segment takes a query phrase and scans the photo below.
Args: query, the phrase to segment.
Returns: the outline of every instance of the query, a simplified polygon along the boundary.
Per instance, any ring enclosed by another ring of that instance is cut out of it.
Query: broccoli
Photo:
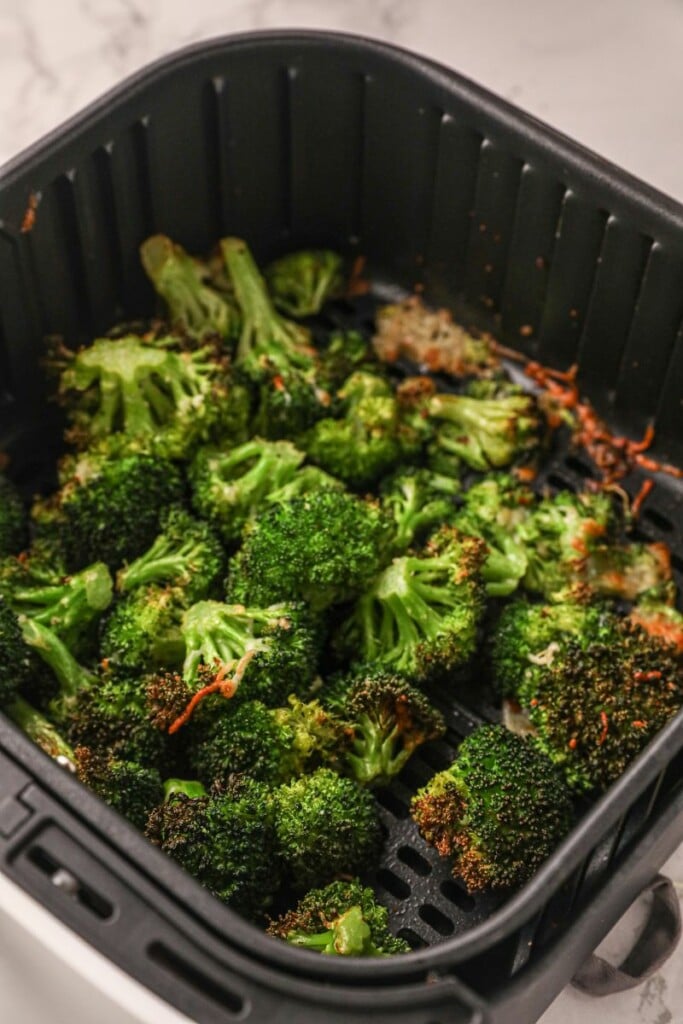
[[[583,572],[586,560],[592,552],[615,529],[615,517],[611,498],[602,492],[586,493],[559,492],[552,496],[541,499],[525,518],[514,528],[514,537],[524,547],[527,557],[527,569],[523,582],[524,587],[549,599],[562,600],[584,589]]]
[[[173,668],[181,666],[185,655],[185,647],[181,629],[183,615],[187,606],[184,591],[178,586],[149,585],[137,587],[118,600],[102,624],[100,652],[102,658],[112,671],[138,672],[153,671],[163,666]]]
[[[575,643],[584,648],[595,642],[608,644],[617,640],[619,635],[619,619],[606,606],[575,602],[562,602],[550,604],[533,604],[523,599],[518,599],[504,608],[491,636],[491,655],[494,682],[497,690],[503,697],[513,698],[525,706],[535,697],[539,680],[556,658],[563,658],[569,643]]]
[[[23,502],[14,485],[0,472],[0,558],[10,555],[18,554],[24,547],[27,539],[27,518]]]
[[[683,655],[683,614],[675,608],[655,599],[643,598],[632,609],[629,616],[630,621],[636,625],[641,627],[652,636],[660,638],[664,642],[672,645],[679,655]]]
[[[241,778],[231,782],[226,791],[209,795],[198,783],[185,783],[181,780],[170,780],[165,785],[166,800],[151,812],[146,827],[147,837],[198,879],[212,893],[235,909],[250,916],[256,916],[267,908],[280,882],[278,847],[274,823],[274,802],[267,785]]]
[[[362,869],[377,855],[382,840],[376,804],[369,790],[323,766],[309,775],[305,775],[274,791],[276,833],[282,854],[294,884],[303,887],[313,886],[341,873],[353,873]]]
[[[579,791],[603,790],[619,777],[650,740],[683,705],[683,674],[678,656],[672,646],[625,621],[618,642],[591,643],[584,649],[578,641],[569,641],[560,657],[555,657],[544,672],[529,703],[528,715],[536,734],[534,742],[562,769],[570,786]]]
[[[322,702],[347,723],[352,731],[353,738],[350,749],[346,755],[346,767],[349,774],[360,784],[372,786],[385,786],[400,772],[417,748],[425,742],[439,738],[445,734],[445,723],[442,715],[421,691],[416,689],[400,676],[368,668],[366,672],[350,679],[344,679],[322,692]]]
[[[452,522],[456,512],[454,497],[460,492],[460,483],[451,477],[439,475],[425,468],[408,467],[397,471],[383,480],[380,486],[381,506],[395,523],[393,546],[396,551],[403,552],[421,540],[435,527]]]
[[[291,695],[287,707],[267,708],[261,701],[249,701],[239,704],[233,711],[217,696],[207,700],[195,717],[189,729],[187,758],[193,773],[207,785],[224,781],[233,773],[245,773],[251,777],[274,784],[283,783],[320,765],[337,761],[346,741],[345,727],[328,714],[316,700],[306,703]]]
[[[149,549],[138,558],[120,570],[117,576],[118,589],[126,593],[138,587],[152,584],[171,583],[183,590],[185,600],[188,604],[212,596],[225,570],[225,554],[221,544],[214,532],[206,522],[196,519],[180,508],[171,508],[162,514],[160,522],[161,531]]]
[[[72,772],[77,771],[77,759],[73,750],[50,720],[43,715],[27,701],[21,697],[17,697],[2,709],[44,753]]]
[[[401,458],[419,454],[420,436],[400,417],[400,407],[391,387],[384,379],[367,372],[357,371],[348,378],[338,393],[345,409],[342,419],[321,418],[300,441],[312,461],[356,489],[363,490],[395,466]]]
[[[373,890],[362,885],[358,879],[347,881],[335,881],[321,889],[310,890],[299,902],[295,908],[270,923],[267,930],[268,934],[297,946],[325,954],[353,956],[384,956],[411,951],[406,941],[393,936],[388,927],[387,909],[377,902]]]
[[[240,325],[240,315],[235,305],[226,294],[211,286],[208,269],[185,252],[183,248],[164,235],[155,235],[143,242],[140,248],[142,264],[156,291],[167,305],[171,324],[178,327],[194,340],[200,341],[208,335],[215,335],[224,340],[233,340],[238,336]]]
[[[235,362],[238,368],[258,391],[258,407],[253,426],[255,432],[269,438],[296,436],[325,414],[331,398],[317,380],[318,360],[310,342],[310,331],[277,313],[247,245],[240,239],[228,238],[221,241],[221,248],[243,318]]]
[[[380,359],[392,363],[404,357],[432,372],[441,371],[453,376],[465,376],[489,370],[497,364],[488,336],[477,338],[453,321],[451,312],[443,308],[435,311],[426,309],[419,296],[412,296],[399,303],[380,308],[376,320],[377,331],[373,339],[375,349]]]
[[[14,611],[4,597],[0,593],[0,707],[10,702],[29,684],[39,665],[30,646],[24,640],[22,627]]]
[[[443,856],[453,856],[453,876],[462,878],[470,891],[507,888],[520,885],[528,879],[568,831],[572,821],[572,802],[555,766],[528,741],[509,732],[503,726],[480,726],[463,741],[451,766],[433,777],[412,799],[411,813],[423,837]]]
[[[669,601],[675,598],[675,585],[672,578],[670,554],[668,548],[662,543],[631,543],[621,544],[606,544],[593,547],[581,568],[581,576],[595,594],[611,598],[635,601],[645,598]]]
[[[114,461],[95,459],[89,463],[87,475],[73,477],[48,501],[38,503],[33,509],[37,535],[48,542],[53,541],[64,550],[68,570],[74,572],[100,559],[113,571],[143,554],[153,542],[159,531],[161,517],[169,506],[179,504],[183,496],[183,486],[180,474],[172,463],[146,455],[133,455]]]
[[[278,706],[292,693],[302,694],[307,690],[315,674],[319,642],[317,631],[308,611],[301,605],[284,603],[262,608],[229,605],[214,601],[203,601],[195,604],[185,612],[181,627],[186,649],[183,671],[184,680],[192,687],[196,684],[200,667],[204,665],[220,675],[230,677],[230,689],[242,700],[260,700],[268,706]]]
[[[266,441],[256,438],[228,451],[214,448],[201,448],[190,467],[189,474],[193,497],[193,504],[197,512],[211,523],[226,543],[233,543],[239,539],[245,524],[263,505],[271,492],[276,491],[292,481],[305,457],[290,441]]]
[[[355,371],[365,371],[380,375],[385,370],[377,361],[368,340],[360,331],[353,330],[338,330],[331,332],[324,345],[319,352],[320,368],[320,377],[331,394],[334,394]]]
[[[317,314],[328,299],[339,297],[344,287],[341,255],[329,250],[305,250],[290,253],[272,262],[264,271],[265,280],[275,305],[286,314],[299,318]]]
[[[97,753],[85,747],[76,747],[75,754],[79,779],[115,810],[122,814],[138,829],[143,830],[150,814],[158,804],[163,792],[161,775],[155,769],[143,764],[119,759],[110,753]]]
[[[67,720],[81,692],[97,684],[97,677],[77,661],[61,639],[49,627],[25,616],[14,620],[19,627],[23,647],[16,643],[16,632],[8,628],[10,667],[13,659],[18,660],[18,669],[28,673],[36,671],[36,662],[31,657],[32,653],[51,669],[58,685],[56,693],[49,702],[49,717],[60,723]],[[19,675],[16,682],[20,685],[23,680]],[[2,642],[2,630],[0,626],[0,642]],[[10,689],[10,697],[14,695]]]
[[[281,601],[304,600],[315,611],[321,611],[333,604],[349,600],[366,586],[385,561],[385,552],[391,539],[391,524],[376,506],[346,493],[322,490],[269,508],[247,527],[242,547],[229,566],[228,591],[232,600],[263,606]]]
[[[515,537],[515,529],[525,519],[534,500],[533,492],[510,475],[501,474],[496,477],[485,478],[472,486],[464,493],[464,506],[453,519],[454,523],[463,533],[481,538],[486,544],[488,550],[482,569],[482,574],[488,596],[499,597],[508,596],[516,589],[526,573],[528,561],[524,547]]]
[[[297,498],[322,490],[345,491],[345,484],[315,466],[307,465],[301,468],[293,475],[289,481],[269,493],[265,499],[268,504],[283,504]]]
[[[378,577],[358,602],[342,629],[340,647],[364,662],[376,664],[378,668],[400,673],[420,682],[449,673],[469,660],[476,648],[479,626],[485,607],[484,592],[480,574],[486,548],[479,539],[461,535],[455,528],[444,526],[431,537],[423,554],[398,557]]]
[[[100,443],[103,451],[120,456],[127,454],[153,454],[162,458],[180,459],[189,457],[198,445],[219,438],[244,436],[248,414],[248,396],[241,386],[233,385],[225,358],[216,354],[209,345],[193,351],[176,351],[179,342],[173,338],[146,340],[132,334],[118,339],[101,338],[76,354],[61,376],[60,395],[69,410],[72,425],[67,438],[82,448]]]
[[[524,393],[496,399],[482,399],[452,394],[435,394],[427,405],[427,413],[432,419],[442,423],[436,432],[435,445],[447,453],[455,455],[473,469],[485,472],[491,469],[509,466],[514,462],[527,459],[538,448],[540,441],[541,417],[533,397]]]

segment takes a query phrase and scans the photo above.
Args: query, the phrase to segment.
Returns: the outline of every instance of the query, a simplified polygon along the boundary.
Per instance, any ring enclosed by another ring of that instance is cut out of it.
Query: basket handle
[[[675,950],[681,937],[681,911],[677,892],[672,880],[659,874],[642,891],[641,895],[651,893],[652,901],[648,918],[632,949],[619,966],[614,966],[600,956],[592,954],[572,978],[572,985],[591,996],[604,996],[635,988],[662,966]]]

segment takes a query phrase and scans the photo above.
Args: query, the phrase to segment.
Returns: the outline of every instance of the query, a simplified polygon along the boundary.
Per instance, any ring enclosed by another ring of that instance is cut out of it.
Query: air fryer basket
[[[10,451],[14,475],[29,490],[44,481],[58,445],[59,418],[46,401],[39,362],[46,334],[63,334],[69,342],[86,341],[122,318],[152,310],[153,297],[140,269],[136,247],[147,234],[163,230],[191,250],[204,251],[223,233],[246,236],[260,260],[302,245],[326,245],[366,256],[374,294],[330,311],[333,321],[367,328],[376,300],[422,284],[428,300],[447,303],[490,328],[507,343],[561,369],[578,362],[582,390],[614,427],[636,438],[654,421],[658,457],[683,463],[683,209],[448,70],[393,48],[353,37],[318,33],[266,33],[220,40],[186,50],[134,77],[0,172],[0,448]],[[461,737],[497,713],[483,701],[464,704],[443,697],[448,736],[417,755],[380,802],[389,839],[373,883],[415,952],[389,960],[357,961],[312,956],[263,936],[219,903],[46,757],[0,715],[0,868],[116,962],[198,1021],[271,1020],[531,1023],[683,838],[683,716],[678,716],[579,824],[528,885],[512,898],[469,896],[417,834],[406,812],[411,791],[449,760]],[[642,536],[669,544],[679,587],[683,568],[683,494],[671,479],[659,479],[640,520]],[[558,452],[542,483],[579,488],[592,469],[577,453]],[[52,883],[59,869],[73,878],[67,892]],[[24,215],[29,204],[36,209],[31,231]]]

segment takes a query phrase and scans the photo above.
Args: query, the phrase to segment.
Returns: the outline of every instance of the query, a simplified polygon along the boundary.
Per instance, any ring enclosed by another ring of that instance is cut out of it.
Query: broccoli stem
[[[113,589],[112,578],[107,566],[100,562],[94,564],[60,584],[37,587],[17,588],[11,597],[20,611],[28,615],[35,621],[62,633],[77,628],[92,619],[94,612],[102,612],[111,604]]]
[[[183,669],[183,676],[187,682],[194,683],[200,664],[229,666],[237,663],[247,653],[258,651],[263,646],[262,642],[254,638],[249,629],[258,621],[268,621],[272,617],[268,613],[245,609],[240,605],[228,606],[216,601],[202,601],[192,606],[185,614],[183,628],[187,653]]]
[[[38,746],[49,756],[72,771],[76,771],[76,758],[72,749],[62,737],[52,723],[25,700],[19,696],[5,710],[8,715],[23,731]]]
[[[146,584],[172,580],[184,573],[188,566],[192,566],[193,558],[201,556],[201,544],[191,539],[179,547],[174,546],[174,542],[162,534],[155,541],[150,549],[133,562],[120,571],[117,577],[119,589],[124,593]]]
[[[315,950],[324,954],[333,955],[356,956],[381,955],[372,942],[371,929],[365,921],[360,906],[353,906],[334,921],[328,931],[311,935],[292,932],[287,937],[287,941],[294,945]]]
[[[404,746],[396,753],[396,743],[400,735],[400,729],[397,722],[389,732],[367,715],[363,715],[354,724],[356,732],[353,742],[353,752],[347,753],[347,760],[350,765],[355,779],[362,784],[385,785],[399,772],[412,755],[412,750]]]
[[[209,796],[201,782],[193,780],[186,780],[175,778],[170,778],[165,781],[163,787],[164,795],[163,804],[168,803],[171,798],[176,795],[183,795],[191,799],[195,799]]]
[[[80,692],[95,684],[96,678],[78,663],[65,645],[52,630],[37,621],[21,616],[20,621],[24,642],[32,648],[53,671],[60,685],[61,693],[55,700],[57,707],[66,706],[75,700]]]

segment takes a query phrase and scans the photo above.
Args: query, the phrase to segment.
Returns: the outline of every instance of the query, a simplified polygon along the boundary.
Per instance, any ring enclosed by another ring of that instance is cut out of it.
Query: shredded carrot
[[[651,682],[661,680],[662,676],[662,672],[658,670],[651,670],[649,671],[636,671],[634,675],[634,679],[636,683],[647,682]]]
[[[636,720],[631,723],[633,727],[638,728],[644,728],[648,725],[645,721],[640,720]]]
[[[234,672],[230,678],[226,678],[228,666],[222,665],[215,678],[211,683],[203,687],[195,693],[180,716],[174,720],[168,729],[168,734],[173,734],[188,722],[200,702],[207,696],[213,693],[218,693],[226,699],[232,698],[238,689],[247,666],[257,651],[251,650],[244,655],[236,664]]]
[[[568,745],[571,750],[575,750],[578,746],[578,742],[576,738],[572,737],[569,741]]]
[[[604,711],[600,711],[600,719],[603,725],[603,729],[600,737],[598,741],[599,746],[603,745],[607,737],[609,727],[609,723],[607,715]]]
[[[631,504],[631,511],[634,518],[639,516],[642,506],[645,500],[654,488],[654,481],[647,479],[643,483],[637,494]]]

